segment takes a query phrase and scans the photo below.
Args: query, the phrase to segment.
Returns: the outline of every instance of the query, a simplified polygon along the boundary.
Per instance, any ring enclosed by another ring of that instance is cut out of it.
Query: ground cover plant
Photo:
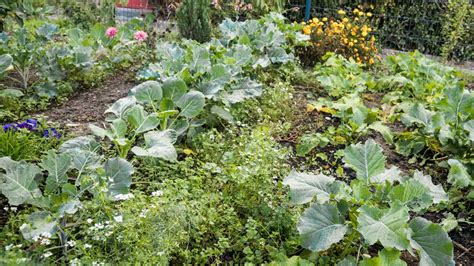
[[[6,113],[0,134],[0,264],[138,264],[399,265],[470,265],[474,259],[470,253],[472,238],[474,99],[471,76],[414,52],[397,54],[377,61],[375,49],[359,53],[335,32],[347,27],[342,10],[339,21],[312,20],[310,24],[292,23],[280,14],[272,13],[245,20],[281,1],[252,1],[256,9],[250,3],[235,1],[242,16],[224,18],[214,25],[210,36],[196,41],[170,35],[157,39],[149,16],[120,25],[84,24],[80,28],[70,28],[70,21],[32,18],[25,19],[23,25],[7,26],[18,30],[17,34],[5,34],[0,61],[0,73],[3,83],[2,113]],[[12,111],[20,104],[38,106],[37,91],[56,94],[49,98],[59,98],[76,91],[78,97],[60,106],[49,106],[43,115],[54,114],[51,120],[22,115],[27,109]],[[369,29],[361,25],[357,30],[344,33],[348,39],[365,42],[355,49],[376,46]],[[319,44],[324,47],[316,58],[299,52]],[[73,120],[60,119],[61,114],[73,119],[92,114],[78,130]],[[354,25],[371,14],[354,10]],[[93,111],[72,107],[82,101],[90,101]],[[214,1],[211,9],[224,8],[229,2]],[[84,92],[73,84],[89,84],[89,90]],[[56,90],[62,86],[70,86],[70,92],[63,93]],[[103,83],[111,75],[115,80]]]

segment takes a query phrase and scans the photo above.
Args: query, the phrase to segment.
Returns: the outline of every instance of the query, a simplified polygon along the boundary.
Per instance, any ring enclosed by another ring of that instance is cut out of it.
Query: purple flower
[[[38,124],[37,120],[33,119],[27,119],[26,121],[21,123],[17,123],[17,127],[21,129],[29,129],[27,130],[32,131],[36,129]]]
[[[38,125],[38,121],[34,119],[27,119],[26,121],[29,125],[33,126],[34,129],[36,129]]]
[[[17,128],[15,124],[7,124],[3,126],[3,130],[5,131],[12,130],[17,130]]]
[[[58,131],[54,128],[50,128],[43,131],[43,137],[48,138],[50,137],[60,139],[61,136]]]

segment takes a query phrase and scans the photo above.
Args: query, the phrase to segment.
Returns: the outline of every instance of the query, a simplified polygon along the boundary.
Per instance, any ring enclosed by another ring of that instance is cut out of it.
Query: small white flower
[[[28,226],[27,224],[22,224],[19,229],[21,230],[25,230]]]
[[[93,248],[92,247],[92,245],[90,244],[84,244],[84,248],[87,249]]]
[[[76,244],[76,242],[72,240],[71,240],[67,242],[67,245],[70,247],[74,247]]]
[[[163,195],[163,191],[159,190],[157,191],[152,192],[152,196],[157,197],[159,197]]]
[[[113,217],[114,221],[118,222],[119,223],[123,222],[123,218],[122,215],[117,215],[119,216],[115,216]]]
[[[80,260],[77,258],[76,258],[72,260],[71,259],[70,264],[71,266],[75,266],[80,265]]]
[[[88,220],[87,218],[87,223],[90,224],[94,221],[93,220],[89,218]]]
[[[8,251],[12,249],[14,245],[12,244],[5,246],[5,250]]]
[[[8,207],[4,207],[3,209],[8,212],[9,210],[9,208]]]
[[[117,200],[126,200],[134,198],[134,195],[130,193],[128,194],[121,194],[115,195],[114,199],[115,198]]]
[[[144,209],[144,211],[143,209],[139,216],[141,218],[145,218],[147,214],[149,211],[148,209]]]
[[[17,210],[17,207],[11,207],[10,210],[14,212],[18,211]]]
[[[325,117],[326,120],[330,121],[331,119],[331,117]]]
[[[47,258],[53,255],[53,253],[48,251],[49,252],[44,253],[42,256],[43,258]]]
[[[52,242],[47,238],[42,238],[40,242],[41,245],[48,245]]]
[[[50,238],[51,236],[52,235],[48,232],[44,232],[40,235],[45,238]]]
[[[93,226],[98,229],[99,229],[99,230],[104,228],[104,225],[100,223],[98,223]]]

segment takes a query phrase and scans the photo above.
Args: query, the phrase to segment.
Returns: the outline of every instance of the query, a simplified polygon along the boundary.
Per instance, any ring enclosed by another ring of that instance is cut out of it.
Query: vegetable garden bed
[[[372,265],[469,265],[474,264],[472,218],[474,147],[474,74],[446,66],[417,52],[396,54],[377,59],[375,43],[370,27],[360,23],[354,31],[343,10],[339,19],[317,18],[307,24],[289,23],[281,14],[271,13],[257,19],[239,20],[225,19],[217,25],[209,41],[201,43],[167,34],[161,39],[153,29],[153,19],[135,19],[119,27],[98,25],[83,30],[34,20],[12,27],[16,32],[0,33],[1,118],[5,125],[0,133],[0,264],[165,264]],[[33,78],[22,84],[6,80],[18,79],[18,73],[31,73]],[[357,10],[356,17],[363,18],[367,14]],[[303,67],[302,62],[309,63],[315,67]]]

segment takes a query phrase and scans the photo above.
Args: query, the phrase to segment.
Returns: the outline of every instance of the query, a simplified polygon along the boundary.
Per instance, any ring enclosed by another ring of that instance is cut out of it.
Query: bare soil
[[[36,114],[35,116],[42,116],[47,117],[48,121],[55,122],[67,131],[68,134],[75,135],[80,135],[88,132],[88,123],[99,123],[105,120],[105,111],[112,103],[121,98],[127,96],[129,90],[137,84],[130,73],[124,72],[118,72],[109,78],[104,83],[97,87],[84,91],[80,91],[70,97],[70,99],[66,102],[54,104],[47,110]]]

